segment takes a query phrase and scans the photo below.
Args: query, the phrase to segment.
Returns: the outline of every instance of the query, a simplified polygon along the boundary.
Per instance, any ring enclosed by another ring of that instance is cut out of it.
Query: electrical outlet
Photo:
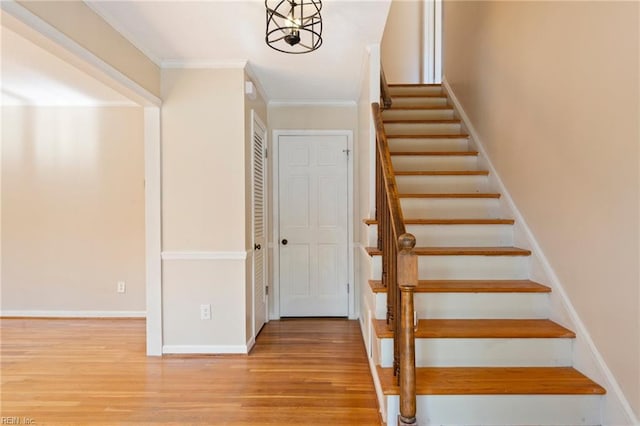
[[[126,291],[126,285],[124,281],[118,281],[117,286],[117,292],[120,293],[125,293]]]
[[[201,320],[210,320],[211,318],[211,305],[209,304],[204,304],[200,305],[200,314]]]

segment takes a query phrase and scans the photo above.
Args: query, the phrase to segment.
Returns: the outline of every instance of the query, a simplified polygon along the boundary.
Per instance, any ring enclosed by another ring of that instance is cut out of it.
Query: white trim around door
[[[279,179],[278,173],[279,167],[279,136],[328,136],[333,135],[346,136],[349,153],[348,160],[348,172],[347,176],[348,184],[348,273],[349,284],[348,303],[348,319],[357,319],[357,314],[355,304],[356,297],[354,259],[354,181],[353,168],[354,159],[353,144],[353,132],[349,130],[273,130],[272,146],[273,152],[271,165],[273,176],[271,180],[273,189],[271,203],[273,207],[272,214],[272,230],[273,240],[268,245],[273,248],[273,257],[271,263],[273,270],[273,291],[269,294],[270,319],[280,319],[280,302],[279,261],[278,244],[280,240],[279,227],[279,189],[278,185]]]
[[[422,49],[422,62],[421,66],[422,72],[422,81],[429,84],[436,83],[440,83],[442,79],[442,0],[423,0],[423,26]]]

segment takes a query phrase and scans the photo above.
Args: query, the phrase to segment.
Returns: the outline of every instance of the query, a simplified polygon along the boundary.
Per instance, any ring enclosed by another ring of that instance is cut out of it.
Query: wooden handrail
[[[380,82],[380,91],[383,109],[387,109],[391,108],[392,104],[392,100],[389,89],[384,71],[381,65]]]
[[[418,282],[418,258],[414,251],[416,241],[414,236],[406,232],[397,186],[387,139],[384,128],[381,109],[379,103],[372,103],[372,110],[376,132],[376,218],[378,225],[378,248],[382,253],[382,284],[387,290],[387,325],[394,334],[394,373],[397,377],[400,388],[400,413],[398,417],[398,426],[416,425],[415,356],[414,313],[413,293]]]
[[[390,152],[382,118],[380,106],[375,102],[372,106],[376,133],[378,159],[383,169],[383,173],[384,183],[390,209],[393,229],[397,231],[397,237],[406,233],[403,215],[401,210],[395,176],[393,171]]]

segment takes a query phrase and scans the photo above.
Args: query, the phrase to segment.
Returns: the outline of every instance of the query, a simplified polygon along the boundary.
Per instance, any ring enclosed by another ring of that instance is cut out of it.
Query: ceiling
[[[7,28],[3,26],[0,30],[1,46],[1,71],[0,88],[1,96],[0,101],[2,105],[76,106],[130,106],[137,105],[127,98],[72,65]]]
[[[380,43],[391,0],[324,0],[322,9],[323,27],[323,45],[317,50],[308,54],[294,55],[277,52],[264,43],[266,17],[264,0],[158,1],[102,1],[86,0],[92,9],[161,67],[204,67],[231,66],[248,61],[270,102],[335,102],[354,101],[358,99],[361,84],[362,66],[367,45]]]

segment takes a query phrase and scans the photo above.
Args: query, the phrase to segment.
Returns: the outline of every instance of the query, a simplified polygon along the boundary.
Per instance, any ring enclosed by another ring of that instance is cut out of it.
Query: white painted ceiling
[[[2,105],[76,106],[130,106],[137,105],[119,93],[49,52],[5,27],[1,27],[0,31],[1,45],[1,71],[0,88],[1,96],[0,101]]]
[[[363,61],[367,45],[380,43],[391,0],[324,0],[322,9],[323,27],[323,45],[317,50],[308,54],[294,55],[277,52],[264,43],[266,19],[264,0],[162,1],[102,1],[86,0],[88,5],[155,62],[162,67],[181,66],[226,66],[248,61],[270,101],[317,102],[355,101],[359,95]]]

